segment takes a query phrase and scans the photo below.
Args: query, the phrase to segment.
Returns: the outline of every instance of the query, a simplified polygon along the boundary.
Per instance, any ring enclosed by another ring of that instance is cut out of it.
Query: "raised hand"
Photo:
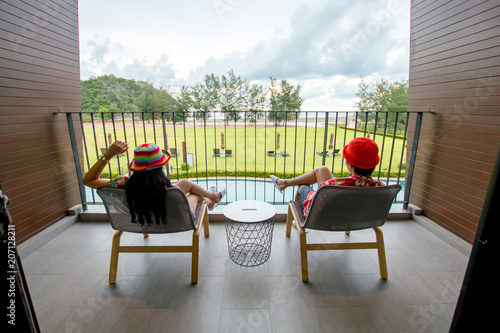
[[[118,140],[111,144],[105,154],[108,158],[111,158],[117,155],[119,155],[127,151],[129,147],[128,143],[121,141]]]

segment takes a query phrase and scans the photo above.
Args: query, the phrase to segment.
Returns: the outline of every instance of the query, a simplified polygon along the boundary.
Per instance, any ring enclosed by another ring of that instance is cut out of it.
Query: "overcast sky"
[[[301,85],[301,95],[305,100],[302,110],[353,110],[360,76],[369,81],[382,77],[391,81],[408,78],[409,50],[410,0],[402,0],[188,0],[184,1],[162,0],[79,0],[80,48],[81,78],[110,74],[129,79],[148,81],[159,87],[179,86],[201,82],[205,74],[213,73],[220,76],[232,69],[236,75],[267,87],[270,76]]]

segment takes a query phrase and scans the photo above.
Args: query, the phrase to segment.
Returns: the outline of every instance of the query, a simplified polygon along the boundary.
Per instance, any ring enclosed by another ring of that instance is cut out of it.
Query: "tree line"
[[[387,126],[388,132],[393,132],[396,125],[396,131],[403,131],[406,124],[406,116],[396,112],[399,111],[408,111],[408,80],[397,80],[393,82],[389,82],[382,77],[374,82],[369,83],[362,79],[358,85],[358,91],[355,96],[359,98],[354,107],[363,113],[366,118],[366,123],[371,123],[376,124],[378,129]],[[377,112],[386,112],[383,117],[377,116]]]
[[[115,77],[114,75],[105,75],[81,81],[82,112],[99,112],[104,119],[110,119],[113,112],[140,113],[144,119],[159,118],[163,112],[167,121],[182,122],[191,117],[206,123],[217,112],[223,112],[225,122],[244,120],[252,124],[265,116],[269,122],[283,123],[299,116],[304,100],[300,94],[302,87],[298,84],[291,84],[287,80],[270,77],[270,84],[266,87],[249,81],[235,74],[231,69],[226,75],[206,74],[201,82],[191,85],[185,85],[178,89],[173,87],[166,89],[162,87],[158,88],[147,82]],[[408,80],[401,80],[390,82],[382,78],[370,84],[361,78],[356,95],[358,99],[354,107],[368,118],[368,122],[377,123],[377,127],[398,124],[405,125],[406,117],[396,116],[395,111],[408,111]],[[387,111],[386,120],[375,119],[376,112]]]
[[[217,111],[223,112],[225,122],[242,120],[244,116],[246,121],[253,123],[267,114],[268,121],[282,122],[293,119],[300,114],[301,107],[304,100],[300,95],[300,84],[294,85],[283,79],[279,81],[275,78],[270,77],[270,84],[266,87],[249,81],[238,76],[232,70],[225,75],[206,74],[202,82],[192,85],[184,85],[179,89],[171,88],[155,88],[151,83],[116,77],[112,75],[93,77],[81,81],[82,100],[82,112],[99,112],[104,119],[109,119],[112,113],[117,111],[129,113],[138,112],[146,119],[154,117],[161,117],[161,112],[166,112],[165,116],[167,121],[180,122],[184,121],[189,117],[194,117],[198,120],[206,122]]]

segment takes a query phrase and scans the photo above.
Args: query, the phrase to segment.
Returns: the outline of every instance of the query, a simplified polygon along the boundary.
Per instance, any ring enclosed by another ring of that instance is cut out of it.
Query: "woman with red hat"
[[[325,166],[319,167],[300,176],[290,179],[281,179],[273,175],[270,176],[277,189],[281,192],[286,188],[290,186],[299,186],[295,197],[295,201],[302,204],[304,211],[304,215],[307,215],[310,206],[316,192],[310,185],[316,183],[320,186],[325,185],[358,186],[364,187],[377,186],[384,186],[382,182],[374,180],[371,176],[374,169],[379,162],[378,147],[374,140],[364,137],[360,137],[352,140],[345,146],[342,152],[346,166],[351,176],[340,182],[334,178],[330,170]]]
[[[110,159],[128,150],[128,143],[116,140],[85,175],[82,181],[84,185],[95,189],[103,187],[125,188],[127,200],[132,217],[132,222],[136,222],[136,214],[140,224],[152,223],[151,212],[155,217],[157,221],[161,220],[166,223],[165,199],[166,195],[166,188],[175,186],[181,189],[184,193],[189,194],[187,197],[191,210],[194,211],[200,201],[205,200],[210,211],[217,206],[227,191],[224,187],[221,191],[207,190],[201,186],[187,179],[183,179],[173,186],[161,168],[170,160],[170,152],[162,150],[154,143],[144,143],[134,149],[134,158],[129,165],[129,169],[132,173],[131,177],[125,176],[120,176],[116,179],[104,179],[100,178],[103,171]]]

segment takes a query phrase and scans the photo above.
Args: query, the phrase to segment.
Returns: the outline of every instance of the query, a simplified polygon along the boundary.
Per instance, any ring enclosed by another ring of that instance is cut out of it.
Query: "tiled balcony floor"
[[[209,238],[200,237],[200,256],[199,281],[197,285],[190,284],[190,254],[120,254],[117,284],[113,286],[107,284],[111,242],[113,231],[107,223],[78,222],[22,260],[39,323],[43,332],[292,332],[448,332],[468,261],[467,256],[413,221],[388,221],[383,227],[386,244],[389,278],[386,282],[379,277],[376,250],[365,250],[309,252],[309,283],[302,283],[300,277],[298,232],[292,228],[292,238],[285,237],[285,223],[276,223],[270,260],[263,265],[251,268],[239,267],[228,258],[224,223],[211,223]],[[151,235],[146,239],[137,234],[123,234],[122,245],[143,244],[189,243],[192,233],[170,235]],[[352,232],[349,237],[341,233],[321,233],[310,231],[307,239],[334,241],[339,240],[363,241],[375,239],[373,230]]]

